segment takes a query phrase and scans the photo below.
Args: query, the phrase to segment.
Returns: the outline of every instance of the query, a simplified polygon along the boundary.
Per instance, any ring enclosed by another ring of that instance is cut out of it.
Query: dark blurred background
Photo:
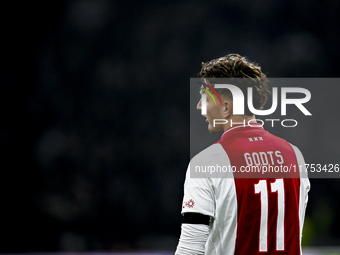
[[[189,158],[189,77],[196,77],[202,62],[231,53],[238,53],[258,62],[269,77],[339,77],[339,0],[310,1],[249,0],[239,1],[127,1],[91,0],[55,1],[7,3],[3,5],[3,72],[0,140],[2,149],[1,238],[0,252],[65,251],[174,250],[180,233],[182,196],[184,177]],[[304,245],[339,245],[339,179],[311,179],[312,189],[307,210]],[[310,140],[304,155],[315,155],[319,150],[328,151]],[[321,103],[333,103],[335,116],[340,105],[338,101],[327,102],[327,90]],[[331,139],[340,139],[335,132]]]

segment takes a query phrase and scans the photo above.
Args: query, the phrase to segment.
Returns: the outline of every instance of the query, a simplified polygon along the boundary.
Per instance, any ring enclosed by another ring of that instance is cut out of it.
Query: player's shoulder
[[[302,157],[303,157],[302,153],[298,147],[293,144],[292,144],[288,142],[287,142],[293,149],[297,158]]]
[[[203,150],[191,159],[188,170],[191,172],[190,176],[195,178],[195,177],[202,177],[210,179],[211,178],[215,178],[224,177],[230,173],[216,172],[211,169],[218,169],[223,166],[227,167],[230,166],[230,160],[229,156],[222,146],[221,144],[213,144]]]
[[[295,145],[289,142],[287,142],[294,150],[296,153],[301,153],[300,149]]]
[[[294,151],[298,150],[298,148],[294,145],[290,143],[290,142],[283,138],[273,134],[267,131],[266,131],[264,135],[263,140],[264,141],[270,146],[270,145],[274,145],[280,147],[282,147],[288,149],[294,149]]]
[[[216,160],[222,158],[226,156],[226,153],[221,144],[217,143],[215,143],[206,148],[197,154],[191,159],[191,163],[195,164],[199,164],[201,163],[203,164],[209,162],[216,162]]]
[[[272,143],[280,147],[285,148],[290,151],[294,152],[297,158],[302,157],[302,154],[299,148],[293,144],[281,137],[275,135],[268,132],[268,133],[272,138],[271,144]]]

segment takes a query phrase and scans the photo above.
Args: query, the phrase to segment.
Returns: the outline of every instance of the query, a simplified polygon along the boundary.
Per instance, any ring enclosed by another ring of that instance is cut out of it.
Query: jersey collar
[[[238,129],[238,130],[242,129],[255,128],[262,128],[263,130],[263,126],[259,123],[251,123],[250,125],[238,124],[234,125],[226,130],[222,135],[221,138],[227,133],[233,130]]]

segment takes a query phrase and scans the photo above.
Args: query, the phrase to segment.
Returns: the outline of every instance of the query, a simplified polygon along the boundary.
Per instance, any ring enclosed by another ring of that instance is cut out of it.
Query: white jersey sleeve
[[[302,236],[302,232],[304,223],[305,213],[307,205],[308,199],[308,193],[310,189],[310,182],[308,178],[308,173],[305,166],[305,162],[302,154],[300,150],[295,146],[291,144],[297,157],[298,165],[297,167],[300,169],[300,189],[299,206],[299,210],[300,230],[300,242],[301,244]]]
[[[204,178],[194,178],[190,177],[190,171],[192,171],[196,168],[192,166],[215,166],[217,165],[222,166],[226,166],[230,165],[229,159],[227,155],[220,144],[214,144],[209,147],[198,154],[193,158],[189,164],[186,175],[184,186],[184,195],[182,207],[182,214],[189,212],[199,213],[213,217],[215,216],[216,204],[215,205],[216,198],[214,181],[210,177]],[[210,175],[207,172],[205,176]],[[232,179],[232,172],[231,177]]]

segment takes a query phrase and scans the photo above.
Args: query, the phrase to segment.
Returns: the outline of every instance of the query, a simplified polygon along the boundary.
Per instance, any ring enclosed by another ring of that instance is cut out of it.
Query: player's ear
[[[233,110],[233,106],[231,102],[227,100],[223,102],[224,110],[223,109],[223,114],[224,118],[228,118],[231,114],[232,115]]]

